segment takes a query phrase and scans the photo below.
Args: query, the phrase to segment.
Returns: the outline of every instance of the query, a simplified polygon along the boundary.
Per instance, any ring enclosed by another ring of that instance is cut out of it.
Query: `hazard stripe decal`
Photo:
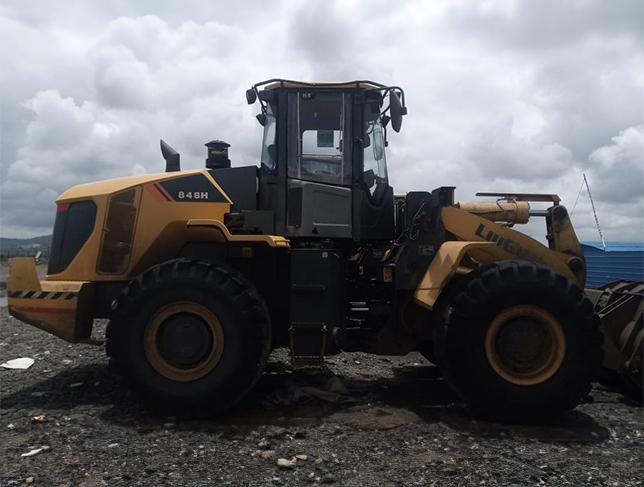
[[[67,292],[55,292],[33,291],[11,291],[7,294],[10,298],[29,299],[36,299],[59,300],[69,300],[73,299],[77,297],[77,293]]]

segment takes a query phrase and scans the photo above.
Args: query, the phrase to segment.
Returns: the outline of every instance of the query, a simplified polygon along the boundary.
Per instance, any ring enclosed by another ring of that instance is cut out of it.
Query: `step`
[[[293,365],[320,365],[324,364],[324,358],[327,336],[327,325],[323,322],[308,322],[300,321],[298,322],[292,322],[289,329],[290,337],[291,359]]]

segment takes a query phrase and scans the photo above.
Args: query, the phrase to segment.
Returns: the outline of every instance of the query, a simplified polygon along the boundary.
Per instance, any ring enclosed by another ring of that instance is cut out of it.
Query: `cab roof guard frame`
[[[386,85],[376,82],[368,80],[358,80],[338,82],[310,82],[300,81],[278,78],[271,78],[271,79],[259,82],[253,85],[252,89],[256,89],[262,86],[273,83],[280,83],[283,88],[285,83],[291,83],[296,85],[300,85],[313,87],[330,86],[336,86],[336,87],[355,84],[355,88],[359,88],[361,84],[370,84],[379,88],[390,88]],[[400,88],[396,86],[391,88]]]
[[[265,85],[273,83],[280,83],[283,88],[287,82],[296,85],[309,86],[313,88],[336,87],[355,85],[356,89],[360,88],[360,84],[367,84],[375,86],[377,88],[367,88],[366,91],[391,91],[393,90],[399,93],[401,98],[402,106],[405,106],[405,94],[403,89],[397,85],[386,85],[369,80],[357,80],[342,82],[306,82],[277,78],[273,78],[268,80],[262,81],[253,85],[250,90],[254,91],[257,96],[258,92],[258,88]]]
[[[357,90],[361,84],[370,84],[376,88],[366,88],[365,91],[376,91],[393,92],[399,94],[401,103],[403,110],[403,115],[407,115],[407,107],[405,104],[405,91],[399,86],[388,86],[374,81],[366,80],[317,82],[303,81],[297,81],[280,78],[272,78],[255,84],[250,89],[246,90],[246,100],[250,106],[258,100],[261,107],[261,114],[266,116],[266,103],[259,95],[259,88],[272,83],[280,83],[282,88],[289,88],[284,84],[291,83],[295,85],[308,86],[312,88],[337,87],[354,85]],[[391,103],[383,112],[383,116],[391,107]]]

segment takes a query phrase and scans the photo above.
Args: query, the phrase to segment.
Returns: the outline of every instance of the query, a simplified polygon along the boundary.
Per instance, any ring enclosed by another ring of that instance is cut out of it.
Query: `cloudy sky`
[[[51,233],[56,197],[71,185],[102,179],[164,170],[158,142],[162,137],[182,154],[182,168],[202,168],[205,156],[204,142],[217,138],[230,142],[233,165],[256,164],[260,153],[261,128],[253,118],[258,108],[245,105],[244,90],[255,82],[274,77],[308,80],[370,79],[404,87],[409,111],[400,134],[391,133],[388,157],[391,180],[397,192],[456,185],[459,200],[472,200],[476,191],[541,192],[558,193],[572,210],[585,172],[591,186],[604,236],[612,241],[644,240],[644,4],[641,0],[497,1],[468,0],[422,1],[293,0],[249,1],[66,0],[57,2],[2,0],[0,7],[0,188],[2,237],[24,237]],[[598,240],[588,196],[583,192],[574,211],[573,221],[582,240]],[[544,234],[541,221],[526,230],[535,237]]]

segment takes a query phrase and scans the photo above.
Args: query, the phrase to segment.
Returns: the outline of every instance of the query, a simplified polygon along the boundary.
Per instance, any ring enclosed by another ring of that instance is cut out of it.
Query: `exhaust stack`
[[[166,142],[161,139],[160,141],[161,151],[164,158],[166,162],[166,167],[165,172],[175,172],[180,171],[180,154],[170,146]]]

